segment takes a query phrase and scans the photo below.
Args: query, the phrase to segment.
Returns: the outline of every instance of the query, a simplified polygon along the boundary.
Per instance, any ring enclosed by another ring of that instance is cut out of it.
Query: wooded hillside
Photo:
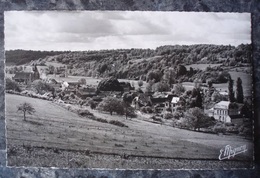
[[[140,79],[148,81],[152,80],[156,82],[166,79],[168,83],[174,83],[177,81],[169,81],[170,77],[180,82],[187,81],[192,81],[198,78],[204,80],[213,78],[215,79],[219,77],[223,79],[223,75],[233,66],[242,67],[251,62],[251,45],[246,45],[242,44],[236,47],[220,45],[188,45],[163,46],[159,47],[154,50],[150,49],[129,49],[107,50],[94,51],[64,52],[53,52],[25,51],[21,50],[9,51],[6,52],[6,59],[7,63],[23,64],[30,62],[38,63],[51,62],[61,63],[68,66],[69,71],[69,75],[76,75],[92,77],[108,77],[113,76],[119,78],[136,79]],[[203,72],[199,69],[184,67],[191,64],[208,64],[213,65],[208,67]],[[223,72],[224,74],[219,74],[219,72]],[[217,84],[222,81],[216,81]],[[213,64],[220,64],[216,66]]]

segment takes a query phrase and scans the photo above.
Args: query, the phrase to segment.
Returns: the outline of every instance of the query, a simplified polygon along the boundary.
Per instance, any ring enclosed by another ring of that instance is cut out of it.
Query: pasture
[[[86,81],[87,85],[96,86],[97,86],[102,79],[103,78],[97,78],[81,76],[70,76],[69,74],[69,76],[65,78],[66,77],[61,77],[52,75],[48,75],[49,78],[52,78],[59,82],[65,81],[68,82],[77,82],[78,80],[83,78],[87,80]],[[138,88],[138,80],[121,79],[118,79],[119,82],[128,82],[136,88]],[[143,81],[143,86],[140,88],[144,89],[145,89],[145,88],[147,84],[147,82]]]
[[[234,83],[233,88],[236,93],[236,82],[238,77],[240,77],[242,81],[243,90],[244,96],[248,97],[252,96],[252,76],[250,74],[243,72],[230,71],[229,73],[230,73],[232,80],[234,80]],[[228,92],[228,81],[227,83],[215,84],[212,85],[216,88],[216,90],[220,91],[224,91]],[[192,82],[183,82],[182,84],[185,88],[187,90],[192,90],[194,88],[195,84]]]
[[[147,121],[139,114],[137,118],[124,120],[124,116],[111,115],[86,108],[97,117],[109,120],[119,120],[129,127],[124,128],[105,123],[94,121],[85,117],[81,117],[74,113],[58,105],[54,102],[10,94],[6,94],[6,117],[8,150],[8,162],[9,166],[34,166],[79,167],[131,168],[161,168],[168,169],[170,168],[177,167],[175,159],[202,159],[217,160],[220,149],[229,144],[235,147],[247,144],[249,151],[234,158],[250,161],[252,158],[252,153],[253,145],[251,141],[234,135],[223,135],[209,134],[179,129],[169,126],[152,123]],[[36,113],[28,116],[27,120],[24,122],[22,113],[17,113],[17,106],[25,101],[30,103],[34,106]],[[123,155],[130,155],[129,160],[121,157]]]
[[[204,70],[208,67],[222,66],[221,65],[223,64],[190,64],[192,65],[188,65],[184,66],[187,68],[188,71],[190,68],[191,66],[193,69],[197,69]]]

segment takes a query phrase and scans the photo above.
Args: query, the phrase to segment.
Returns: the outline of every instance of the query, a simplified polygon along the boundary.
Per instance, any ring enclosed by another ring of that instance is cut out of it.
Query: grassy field
[[[235,158],[240,159],[251,160],[252,152],[252,142],[236,136],[221,136],[213,134],[208,134],[179,129],[164,125],[160,125],[145,121],[140,115],[136,119],[127,120],[120,116],[111,116],[106,113],[101,113],[94,110],[90,110],[96,116],[110,120],[120,120],[129,127],[125,128],[115,126],[110,124],[102,123],[81,117],[74,113],[65,109],[50,101],[41,100],[17,95],[6,94],[6,112],[7,134],[8,149],[10,154],[8,154],[8,165],[13,166],[49,166],[70,167],[73,162],[74,166],[71,167],[90,167],[123,168],[170,168],[173,166],[170,162],[176,158],[185,159],[205,159],[216,160],[219,154],[219,150],[228,144],[235,146],[248,145],[249,151]],[[30,103],[35,107],[36,111],[34,115],[28,117],[27,121],[23,120],[22,113],[17,113],[17,105],[26,101]],[[122,155],[132,155],[128,160],[122,159]],[[49,151],[56,148],[58,151]],[[30,147],[29,151],[24,147]],[[150,163],[146,162],[150,159]]]
[[[205,70],[207,67],[213,67],[223,65],[221,64],[193,64],[189,65],[184,66],[189,70],[190,66],[191,67],[195,69]]]
[[[231,77],[234,81],[234,91],[236,91],[236,82],[238,77],[240,77],[242,81],[243,90],[244,94],[244,96],[252,96],[252,76],[250,74],[243,72],[230,71],[229,74],[230,72]],[[214,87],[219,91],[224,91],[228,92],[228,83],[222,83],[220,84],[213,84]],[[186,90],[192,90],[194,87],[195,86],[193,82],[184,82],[182,83]]]
[[[86,79],[87,85],[90,85],[97,86],[98,84],[102,79],[103,78],[97,78],[81,76],[69,76],[65,78],[66,77],[60,77],[58,76],[54,77],[54,75],[48,75],[49,78],[53,78],[57,81],[61,82],[63,81],[72,82],[76,82],[80,79],[82,78]],[[133,83],[134,87],[138,88],[138,81],[136,80],[120,79],[118,79],[120,83],[121,82],[130,82],[131,86]],[[143,82],[143,86],[141,87],[144,91],[147,84],[144,80]]]

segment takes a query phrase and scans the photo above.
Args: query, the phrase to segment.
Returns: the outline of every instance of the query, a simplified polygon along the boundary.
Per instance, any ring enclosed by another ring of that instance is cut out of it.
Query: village
[[[200,80],[193,81],[187,89],[180,83],[173,84],[170,90],[160,91],[153,91],[152,86],[149,82],[142,81],[141,79],[128,81],[118,79],[113,77],[102,79],[98,77],[71,76],[69,71],[67,65],[56,67],[37,64],[32,65],[25,65],[18,67],[10,68],[6,70],[8,82],[7,83],[7,93],[17,93],[28,96],[42,98],[54,101],[58,103],[62,103],[78,106],[81,113],[85,113],[81,107],[88,106],[92,109],[108,112],[112,115],[113,112],[126,117],[135,117],[138,115],[145,116],[146,120],[155,123],[170,125],[174,127],[216,133],[226,133],[239,134],[250,137],[251,133],[250,129],[251,115],[250,103],[244,99],[243,90],[239,101],[235,103],[235,91],[226,89],[227,90],[216,89],[211,82],[204,83]],[[106,100],[110,106],[100,107],[104,98],[113,99],[117,99],[114,103]],[[233,100],[231,103],[229,92],[233,92]],[[232,90],[234,81],[230,79],[232,83]]]
[[[180,46],[167,46],[159,47],[155,50],[143,49],[121,49],[113,50],[54,52],[25,51],[21,50],[11,51],[6,61],[10,61],[6,67],[6,106],[8,153],[9,164],[22,166],[28,162],[34,166],[90,167],[126,168],[149,168],[145,161],[152,160],[154,168],[169,168],[175,164],[175,160],[184,159],[208,159],[217,160],[224,155],[219,155],[221,149],[232,142],[232,149],[244,145],[248,151],[244,154],[238,156],[233,160],[251,160],[253,151],[252,140],[252,97],[250,55],[249,50],[251,46],[242,44],[237,47],[210,45]],[[199,56],[192,60],[190,54]],[[206,55],[203,59],[201,53]]]
[[[193,13],[109,11],[49,12],[22,12],[16,11],[5,14],[5,91],[5,110],[7,153],[8,166],[56,167],[67,168],[149,169],[198,169],[202,168],[213,169],[226,167],[239,168],[252,165],[254,150],[253,140],[252,83],[252,45],[250,33],[250,14]],[[229,150],[244,150],[229,157]],[[234,29],[232,24],[239,24]]]

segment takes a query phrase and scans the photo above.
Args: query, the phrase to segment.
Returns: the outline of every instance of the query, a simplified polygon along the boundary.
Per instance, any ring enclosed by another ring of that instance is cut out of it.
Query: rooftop
[[[228,101],[220,101],[219,103],[215,104],[214,108],[223,109],[228,109],[230,104],[230,102]]]
[[[29,78],[32,73],[28,72],[18,72],[14,75],[13,79],[29,79]]]
[[[171,103],[174,103],[175,104],[179,102],[180,98],[178,97],[173,97],[171,101]]]

